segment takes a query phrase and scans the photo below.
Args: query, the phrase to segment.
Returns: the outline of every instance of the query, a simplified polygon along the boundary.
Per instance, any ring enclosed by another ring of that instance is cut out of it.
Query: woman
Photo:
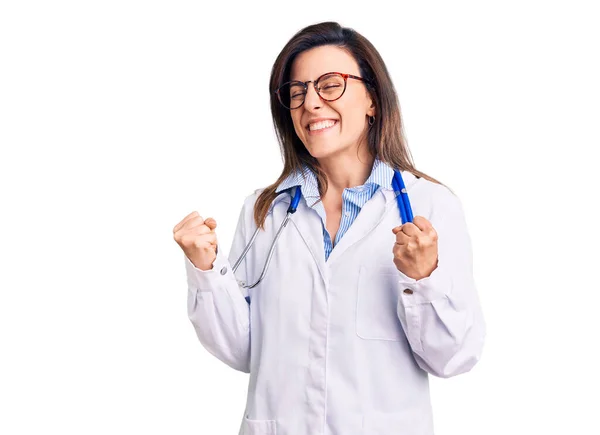
[[[191,212],[174,229],[174,238],[184,250],[189,290],[188,312],[199,339],[208,351],[235,369],[250,373],[247,403],[240,434],[264,435],[397,434],[433,434],[428,374],[447,378],[470,370],[480,358],[485,336],[485,327],[472,274],[471,247],[461,203],[447,187],[413,168],[403,136],[398,100],[388,72],[377,50],[359,33],[329,22],[307,27],[296,34],[283,49],[273,67],[270,83],[272,116],[284,158],[284,171],[275,183],[246,197],[228,258],[217,248],[216,221]],[[392,183],[395,168],[401,172],[415,215],[413,222],[402,223]],[[270,248],[299,185],[302,196],[296,212],[280,234],[268,270],[258,285],[247,288],[259,278]],[[235,272],[231,269],[257,228],[261,228],[255,242]]]

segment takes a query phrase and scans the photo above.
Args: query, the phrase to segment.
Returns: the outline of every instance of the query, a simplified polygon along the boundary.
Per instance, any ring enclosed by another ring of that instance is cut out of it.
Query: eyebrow
[[[333,70],[328,70],[318,75],[313,79],[305,81],[297,79],[298,78],[291,78],[292,76],[290,75],[289,81],[296,81],[300,82],[305,83],[308,81],[312,83],[315,80],[324,75],[328,73],[338,72],[338,73],[343,71],[341,70],[331,69]],[[360,76],[360,72],[356,73],[346,73],[348,74],[356,76]]]
[[[337,72],[337,70],[328,70],[318,75],[313,79],[310,79],[305,81],[297,79],[292,79],[290,75],[290,77],[289,81],[296,81],[304,83],[309,82],[313,82],[325,74],[332,72]]]
[[[313,81],[325,74],[332,72],[338,72],[338,70],[332,69],[330,70],[325,70],[321,73],[316,75],[313,79],[305,80],[308,81]],[[300,81],[305,82],[305,81],[295,78],[296,79],[292,79],[290,74],[290,81]]]

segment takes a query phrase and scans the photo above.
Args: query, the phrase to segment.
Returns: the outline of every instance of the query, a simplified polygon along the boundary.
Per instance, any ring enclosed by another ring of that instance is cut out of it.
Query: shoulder
[[[246,195],[244,198],[243,206],[246,207],[253,208],[254,205],[262,193],[264,192],[265,188],[260,188],[255,190],[251,193]]]
[[[429,198],[432,202],[445,202],[458,200],[458,196],[447,186],[427,179],[422,177],[417,178],[413,173],[409,173],[403,177],[408,178],[406,183],[407,191],[410,193]]]
[[[264,191],[264,187],[260,189],[257,189],[253,192],[247,195],[244,199],[242,206],[242,214],[248,217],[252,216],[257,201],[260,195]]]
[[[255,190],[251,193],[245,197],[244,203],[244,207],[253,210],[256,203],[261,194],[267,189],[263,187]]]
[[[255,226],[254,213],[259,197],[261,196],[266,189],[266,186],[255,190],[251,193],[246,196],[243,203],[242,207],[241,214],[244,220],[248,225],[253,227]]]
[[[258,200],[267,188],[263,186],[263,188],[256,189],[252,194],[247,195],[244,201],[244,206],[248,207],[249,208],[254,208],[255,205]],[[275,200],[276,202],[284,195],[281,195],[284,191],[278,192],[280,193],[273,195],[277,198]]]
[[[413,196],[420,198],[420,203],[424,210],[427,210],[431,218],[450,217],[450,216],[463,217],[463,205],[458,195],[445,185],[431,181],[422,177],[418,178],[412,176],[414,180],[406,187],[409,193],[409,197]]]

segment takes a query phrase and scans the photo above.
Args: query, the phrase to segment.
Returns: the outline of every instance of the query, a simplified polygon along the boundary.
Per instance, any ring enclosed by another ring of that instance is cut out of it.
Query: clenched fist
[[[394,262],[398,270],[402,272],[407,276],[417,280],[427,277],[436,269],[438,261],[438,237],[437,233],[430,222],[425,218],[421,216],[415,216],[412,223],[408,222],[391,230],[396,236],[396,241],[393,248]]]
[[[217,225],[216,221],[212,218],[204,219],[195,211],[188,215],[173,228],[174,239],[182,249],[189,260],[193,263],[196,268],[203,270],[211,269],[213,263],[216,258],[217,246],[217,237],[214,231]]]

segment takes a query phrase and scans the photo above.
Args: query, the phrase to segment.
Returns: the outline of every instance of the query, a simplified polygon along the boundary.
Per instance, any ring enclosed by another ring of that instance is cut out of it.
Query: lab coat
[[[253,208],[260,191],[246,197],[228,257],[220,248],[211,271],[198,270],[185,256],[188,290],[188,314],[202,345],[213,355],[234,369],[250,373],[246,406],[239,433],[243,435],[432,435],[433,427],[428,374],[446,378],[469,371],[480,358],[485,338],[485,325],[472,273],[472,250],[461,202],[448,188],[404,171],[403,176],[414,214],[427,218],[438,233],[438,266],[429,277],[415,280],[401,273],[393,262],[394,228],[402,223],[393,190],[380,188],[364,206],[347,232],[325,260],[321,218],[302,198],[297,210],[280,236],[269,268],[262,283],[247,292],[238,285],[238,281],[255,283],[264,264],[270,245],[284,218],[291,199],[289,194],[281,194],[275,201],[265,226],[234,276],[232,267],[254,232]]]

